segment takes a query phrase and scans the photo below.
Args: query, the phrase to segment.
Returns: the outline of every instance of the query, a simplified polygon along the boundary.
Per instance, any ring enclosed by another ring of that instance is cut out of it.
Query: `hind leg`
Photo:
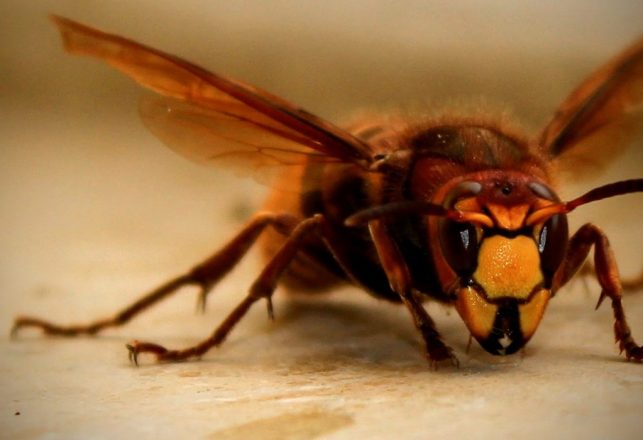
[[[19,330],[30,327],[40,329],[47,335],[75,336],[85,334],[93,335],[107,328],[121,326],[125,324],[148,308],[175,293],[184,286],[195,285],[201,289],[200,304],[204,306],[206,296],[213,286],[235,266],[253,244],[264,229],[268,226],[272,226],[281,234],[289,234],[298,222],[294,216],[287,214],[257,213],[242,229],[238,234],[221,249],[186,273],[168,281],[145,295],[110,318],[96,320],[87,324],[73,325],[59,325],[43,319],[32,317],[19,317],[15,319],[11,332],[12,336],[16,335]]]

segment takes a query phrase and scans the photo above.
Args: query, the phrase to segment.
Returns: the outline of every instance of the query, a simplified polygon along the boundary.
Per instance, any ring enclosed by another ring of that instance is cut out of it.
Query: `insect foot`
[[[618,322],[615,325],[616,342],[619,344],[619,348],[621,355],[624,351],[627,361],[631,361],[641,363],[643,360],[643,346],[639,346],[633,339],[630,334],[629,329],[622,331]]]
[[[620,346],[621,352],[625,351],[626,359],[630,361],[641,363],[643,360],[643,346],[638,346],[634,344],[625,344],[621,341]]]
[[[152,343],[134,341],[126,346],[129,352],[129,361],[136,366],[139,366],[138,358],[141,353],[151,353],[155,355],[158,362],[167,362],[184,360],[191,356],[191,354],[187,354],[181,351],[173,350],[169,350],[160,345]]]
[[[453,354],[453,350],[447,345],[440,340],[433,339],[429,339],[430,343],[427,343],[425,355],[431,369],[436,370],[441,366],[452,366],[459,369],[459,359]]]
[[[452,367],[459,368],[460,364],[458,358],[453,354],[450,351],[449,354],[444,357],[440,358],[433,357],[427,353],[427,359],[429,364],[429,368],[433,371],[437,371],[441,367]]]

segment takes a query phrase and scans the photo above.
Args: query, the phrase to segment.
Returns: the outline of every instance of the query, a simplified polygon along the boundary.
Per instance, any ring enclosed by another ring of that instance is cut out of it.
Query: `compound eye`
[[[546,279],[550,280],[564,259],[566,251],[568,239],[568,226],[566,216],[562,214],[558,214],[553,216],[546,221],[540,232],[538,240],[538,249],[541,256],[541,268]]]
[[[543,184],[536,182],[532,182],[527,184],[534,194],[546,200],[559,201],[559,199],[553,191]]]
[[[442,252],[447,262],[456,273],[462,278],[470,278],[477,267],[477,259],[479,247],[476,227],[468,223],[461,223],[450,220],[442,219],[439,226],[439,236]]]

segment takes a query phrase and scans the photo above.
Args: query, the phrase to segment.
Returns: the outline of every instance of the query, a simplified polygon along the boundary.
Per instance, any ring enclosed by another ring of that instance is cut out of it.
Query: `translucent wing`
[[[97,57],[134,79],[138,83],[160,95],[142,100],[141,109],[143,120],[153,133],[175,150],[196,161],[210,163],[224,162],[235,165],[238,169],[247,168],[254,169],[299,164],[309,160],[350,162],[366,167],[373,156],[368,144],[345,131],[275,96],[252,86],[216,75],[184,60],[115,35],[105,33],[55,15],[53,19],[61,32],[66,50],[72,53]]]
[[[242,175],[250,175],[260,182],[268,184],[274,182],[274,177],[282,172],[284,167],[299,166],[305,163],[324,163],[337,162],[341,160],[314,150],[297,141],[285,136],[278,136],[268,129],[264,129],[256,122],[250,122],[238,114],[216,111],[192,103],[158,95],[148,95],[141,99],[140,112],[143,122],[152,133],[166,144],[186,157],[196,162],[230,168]]]
[[[572,92],[559,108],[554,117],[541,134],[540,145],[559,166],[562,170],[581,178],[580,172],[587,174],[593,168],[597,169],[608,164],[629,143],[643,119],[643,38],[628,49],[593,73]]]

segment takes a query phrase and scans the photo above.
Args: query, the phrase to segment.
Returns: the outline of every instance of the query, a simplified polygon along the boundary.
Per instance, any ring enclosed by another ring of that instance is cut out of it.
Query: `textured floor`
[[[217,287],[204,314],[196,314],[196,293],[188,288],[128,325],[93,338],[46,338],[27,330],[14,341],[0,337],[0,439],[160,438],[241,439],[522,438],[640,439],[643,406],[643,366],[622,361],[613,342],[611,312],[608,302],[593,312],[599,289],[594,282],[575,282],[552,302],[538,332],[523,354],[499,359],[486,354],[475,343],[466,354],[468,335],[458,316],[436,305],[428,305],[447,341],[454,347],[462,366],[430,371],[420,355],[420,343],[404,310],[375,300],[357,290],[347,289],[312,298],[292,297],[279,292],[275,298],[276,322],[268,322],[263,304],[257,305],[221,348],[208,353],[201,361],[159,365],[144,356],[138,369],[129,364],[125,344],[133,339],[149,340],[179,348],[204,338],[242,296],[260,267],[252,256]],[[33,2],[39,6],[12,9],[14,38],[3,45],[11,61],[4,77],[10,79],[11,93],[2,95],[0,126],[0,332],[8,333],[14,315],[28,313],[67,323],[106,316],[161,281],[182,271],[223,243],[260,202],[264,189],[255,183],[187,163],[162,147],[139,126],[135,109],[137,90],[100,66],[65,58],[42,16],[49,9],[99,24],[102,11],[75,10],[73,2]],[[563,78],[560,90],[534,75],[535,88],[519,98],[518,108],[538,123],[572,85],[600,59],[575,57],[583,68],[563,70],[565,54],[556,54],[550,72],[542,62],[549,52],[542,50],[506,61],[512,74],[501,80],[492,62],[477,73],[480,84],[495,78],[511,90],[520,89],[520,76],[542,70]],[[624,274],[634,275],[641,268],[641,196],[629,196],[588,207],[573,214],[572,225],[593,220],[609,233]],[[274,77],[262,83],[280,91],[294,89],[290,98],[331,116],[338,105],[375,105],[394,101],[385,90],[378,95],[373,84],[393,82],[410,87],[419,73],[400,78],[384,66],[363,82],[343,83],[343,77],[356,72],[321,70],[315,84],[331,89],[339,82],[347,101],[311,97],[300,83],[278,82]],[[643,161],[639,147],[625,156],[595,183],[641,175]],[[634,335],[643,342],[643,293],[627,296],[625,304]],[[445,69],[469,86],[476,85],[457,57],[443,57]],[[213,65],[211,52],[194,52],[203,40],[169,48]],[[136,37],[139,28],[107,14],[103,24]],[[623,13],[609,12],[615,30],[627,29]],[[149,13],[154,19],[171,21],[172,6]],[[363,86],[365,95],[387,96],[377,103],[348,93]],[[570,197],[591,187],[592,181],[567,188]],[[275,33],[276,40],[293,50],[286,33]],[[603,42],[601,57],[617,50]],[[36,33],[18,32],[18,26],[32,26]],[[398,52],[401,62],[418,51]],[[231,68],[243,72],[242,55]],[[273,75],[281,74],[279,66],[265,65]],[[41,44],[43,53],[23,55]],[[382,56],[392,57],[390,47],[382,47]],[[626,36],[614,38],[614,44],[624,45]],[[289,72],[306,78],[315,72]],[[141,25],[141,33],[155,34],[152,29]],[[189,40],[190,28],[178,34]],[[366,65],[379,57],[367,55]]]

